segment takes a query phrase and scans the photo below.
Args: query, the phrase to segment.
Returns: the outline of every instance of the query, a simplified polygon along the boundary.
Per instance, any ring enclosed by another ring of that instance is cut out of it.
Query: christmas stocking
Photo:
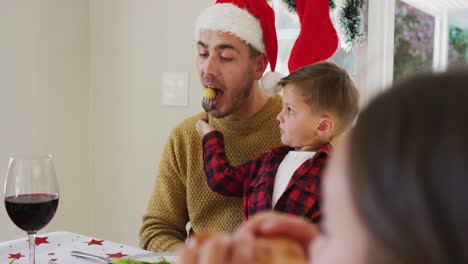
[[[303,66],[328,59],[335,53],[338,47],[338,37],[330,18],[329,4],[329,0],[296,0],[296,7],[301,26],[299,35],[292,49],[288,64],[289,70],[291,72]]]

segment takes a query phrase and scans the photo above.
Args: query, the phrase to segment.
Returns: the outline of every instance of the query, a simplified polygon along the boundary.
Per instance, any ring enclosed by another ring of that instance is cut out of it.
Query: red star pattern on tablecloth
[[[20,253],[15,253],[17,254],[9,254],[9,259],[14,259],[18,260],[23,257],[26,257]]]
[[[68,253],[74,250],[78,250],[117,259],[122,259],[136,254],[147,253],[147,252],[137,248],[94,237],[83,236],[78,239],[76,234],[68,232],[57,232],[48,234],[39,234],[33,241],[37,246],[36,251],[37,257],[36,262],[41,264],[46,263],[67,264],[74,263],[75,258]],[[15,240],[9,241],[7,245],[0,241],[0,264],[17,263],[26,263],[28,258],[28,238],[21,238]]]
[[[88,242],[84,242],[88,244],[88,246],[93,245],[98,245],[102,246],[104,244],[101,244],[105,241],[103,240],[98,240],[92,239],[92,240]]]
[[[121,258],[129,255],[125,254],[121,253],[123,252],[119,252],[117,253],[111,254],[107,254],[108,258]]]
[[[37,237],[36,236],[35,241],[36,246],[38,246],[42,244],[48,244],[51,242],[47,241],[48,237]]]

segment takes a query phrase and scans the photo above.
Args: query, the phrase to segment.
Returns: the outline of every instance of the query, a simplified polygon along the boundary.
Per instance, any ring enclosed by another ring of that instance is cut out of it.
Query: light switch
[[[170,106],[188,106],[188,79],[189,77],[188,72],[163,72],[162,81],[162,104]]]

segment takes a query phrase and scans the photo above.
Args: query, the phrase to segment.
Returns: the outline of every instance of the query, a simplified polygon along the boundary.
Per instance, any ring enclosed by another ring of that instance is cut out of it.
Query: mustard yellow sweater
[[[222,196],[210,190],[207,184],[203,170],[202,149],[202,141],[195,129],[195,122],[204,116],[203,112],[186,119],[173,130],[165,146],[162,156],[152,195],[143,218],[143,222],[140,232],[140,246],[145,249],[155,251],[174,251],[187,239],[186,224],[190,221],[194,232],[220,231],[231,232],[240,225],[243,219],[242,198],[232,198]],[[233,165],[241,164],[269,150],[273,147],[281,144],[278,123],[275,116],[281,111],[282,104],[280,96],[274,96],[260,111],[248,120],[234,121],[211,118],[208,122],[224,134],[226,146],[226,154]]]

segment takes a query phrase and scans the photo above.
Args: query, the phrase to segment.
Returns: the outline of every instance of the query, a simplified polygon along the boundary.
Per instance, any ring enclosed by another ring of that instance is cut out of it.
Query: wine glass
[[[10,158],[4,191],[5,197],[5,206],[8,214],[12,221],[21,229],[27,232],[29,243],[29,264],[35,264],[35,233],[46,226],[54,216],[58,205],[59,195],[58,184],[55,171],[53,159],[51,155],[17,155]]]

